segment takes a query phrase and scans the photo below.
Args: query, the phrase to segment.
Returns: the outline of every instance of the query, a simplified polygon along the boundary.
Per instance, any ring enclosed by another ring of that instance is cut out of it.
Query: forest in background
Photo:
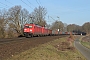
[[[81,26],[74,24],[70,24],[64,23],[61,21],[59,21],[57,20],[50,25],[49,23],[48,25],[45,19],[48,12],[47,11],[45,7],[41,6],[36,7],[33,11],[34,12],[29,12],[27,9],[23,8],[19,5],[16,6],[14,6],[8,9],[4,9],[0,10],[0,38],[9,38],[18,37],[19,35],[23,35],[23,30],[24,24],[29,23],[33,23],[37,24],[41,26],[44,26],[45,27],[53,30],[58,29],[63,32],[67,32],[78,31],[87,32],[85,33],[90,34],[90,22],[86,22]]]

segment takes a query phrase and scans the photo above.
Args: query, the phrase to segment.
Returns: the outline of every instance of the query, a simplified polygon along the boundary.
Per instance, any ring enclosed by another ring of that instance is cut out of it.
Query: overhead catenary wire
[[[40,4],[41,5],[42,5],[40,0],[38,0]]]
[[[33,10],[33,8],[22,0],[21,1],[28,6]]]
[[[39,2],[36,0],[37,4],[40,6]]]
[[[35,7],[29,0],[26,1],[30,2],[28,3]]]
[[[49,19],[49,17],[53,19],[54,22],[56,20],[50,16],[48,16]]]
[[[53,21],[57,21],[52,17],[48,15],[47,17],[48,20],[47,21],[48,23],[51,24]],[[53,19],[51,20],[51,19]],[[54,20],[52,21],[52,20]],[[51,18],[51,19],[50,18]],[[50,22],[50,23],[49,22]]]
[[[1,2],[0,3],[1,4],[5,6],[9,7],[9,6]]]
[[[6,0],[5,1],[11,4],[12,5],[14,4]]]

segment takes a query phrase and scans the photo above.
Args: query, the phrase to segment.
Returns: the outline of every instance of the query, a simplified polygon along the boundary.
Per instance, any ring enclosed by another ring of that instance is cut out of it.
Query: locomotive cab
[[[32,36],[33,30],[33,25],[31,24],[25,24],[24,29],[24,36],[27,37],[32,37],[33,35]]]
[[[24,32],[32,32],[32,26],[25,26],[24,28]]]

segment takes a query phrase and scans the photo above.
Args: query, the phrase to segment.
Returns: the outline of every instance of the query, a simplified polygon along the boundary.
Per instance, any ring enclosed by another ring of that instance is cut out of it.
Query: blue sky
[[[17,5],[21,5],[23,9],[24,8],[25,8],[31,13],[35,7],[38,7],[39,5],[43,6],[47,9],[47,13],[46,20],[48,24],[50,24],[54,22],[55,22],[55,20],[58,20],[62,21],[63,23],[72,24],[82,25],[86,22],[90,22],[90,0],[21,0],[23,1],[20,0],[1,0],[0,3],[0,9],[4,9],[3,8],[9,9],[9,8],[14,6]],[[48,16],[51,16],[52,18],[49,17],[48,19]],[[21,2],[24,1],[26,3]],[[58,15],[59,18],[57,18]],[[54,20],[52,19],[56,19]]]

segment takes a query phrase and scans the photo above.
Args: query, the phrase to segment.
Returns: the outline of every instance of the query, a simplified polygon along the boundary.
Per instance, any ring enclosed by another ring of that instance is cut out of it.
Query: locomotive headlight
[[[23,29],[26,30],[28,29]]]
[[[32,31],[31,29],[30,31]]]

